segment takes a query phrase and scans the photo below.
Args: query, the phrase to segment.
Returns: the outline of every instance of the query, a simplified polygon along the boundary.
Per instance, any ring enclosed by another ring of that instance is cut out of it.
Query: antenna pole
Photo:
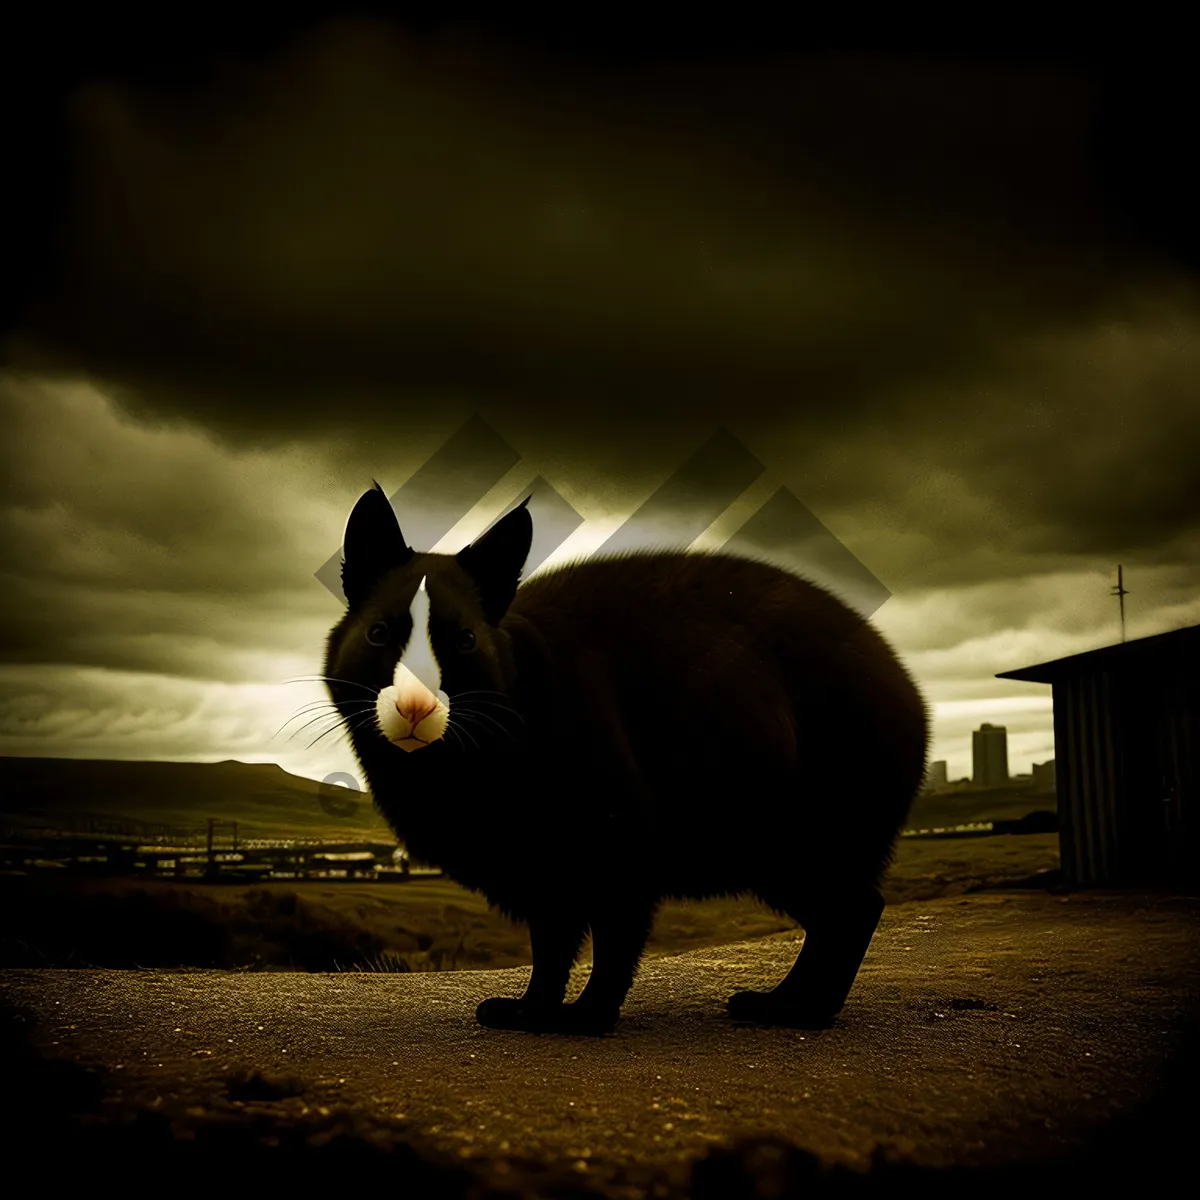
[[[1123,644],[1126,639],[1125,611],[1124,600],[1125,595],[1129,594],[1127,589],[1123,587],[1123,569],[1121,565],[1118,565],[1118,582],[1110,594],[1119,597],[1121,628],[1121,640]]]

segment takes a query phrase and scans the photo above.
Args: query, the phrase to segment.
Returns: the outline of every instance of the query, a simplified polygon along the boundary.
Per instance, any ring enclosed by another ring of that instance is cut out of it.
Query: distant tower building
[[[973,732],[973,782],[986,787],[999,786],[1009,781],[1006,727],[983,723],[979,729]]]
[[[1051,792],[1056,790],[1055,760],[1051,759],[1042,764],[1032,763],[1032,773],[1035,790],[1042,792]]]
[[[933,792],[945,787],[948,781],[947,761],[943,760],[930,762],[928,769],[926,787],[926,791]]]

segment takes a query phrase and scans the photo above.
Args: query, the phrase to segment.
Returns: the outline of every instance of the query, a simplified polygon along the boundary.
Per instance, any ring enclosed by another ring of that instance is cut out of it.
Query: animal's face
[[[362,496],[347,526],[342,580],[350,608],[331,635],[325,664],[328,687],[357,744],[380,738],[409,753],[440,744],[468,751],[500,733],[511,737],[512,710],[506,699],[511,683],[505,636],[498,625],[512,598],[530,543],[532,524],[524,505],[506,516],[476,542],[457,555],[417,554],[405,543],[387,498],[377,489]]]
[[[392,683],[379,691],[376,704],[376,718],[379,729],[392,743],[407,751],[414,750],[439,739],[446,732],[449,709],[449,695],[442,687],[441,660],[447,656],[444,643],[440,656],[433,646],[432,615],[427,576],[423,576],[410,604],[407,625],[409,631],[394,670]],[[374,622],[365,635],[372,645],[385,646],[391,638],[394,619]],[[456,638],[456,648],[474,640],[474,633],[466,624]]]

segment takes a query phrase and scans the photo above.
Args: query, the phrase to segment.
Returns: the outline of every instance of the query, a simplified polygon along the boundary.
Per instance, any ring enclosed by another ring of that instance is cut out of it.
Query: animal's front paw
[[[837,1014],[828,1005],[822,1006],[806,1001],[802,996],[786,995],[777,992],[740,991],[731,996],[727,1005],[729,1014],[732,1020],[807,1029],[823,1029],[832,1025]]]
[[[619,1022],[621,1014],[620,1005],[604,1006],[576,1001],[562,1006],[558,1015],[557,1027],[560,1032],[599,1035],[612,1031]]]
[[[524,998],[494,997],[482,1001],[475,1012],[477,1021],[488,1028],[532,1032],[542,1032],[557,1029],[563,1005],[551,1006],[529,1004]]]

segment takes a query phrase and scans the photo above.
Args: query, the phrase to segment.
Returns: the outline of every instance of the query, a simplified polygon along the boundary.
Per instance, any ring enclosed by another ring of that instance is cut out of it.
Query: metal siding
[[[1117,873],[1118,830],[1117,786],[1119,756],[1113,729],[1112,681],[1108,671],[1093,671],[1063,680],[1055,685],[1056,746],[1066,746],[1066,755],[1056,756],[1061,821],[1060,850],[1064,880],[1076,886],[1095,886],[1113,881]]]
[[[1195,810],[1195,783],[1192,764],[1195,712],[1189,701],[1188,664],[1178,661],[1140,665],[1121,674],[1118,691],[1124,708],[1120,715],[1120,734],[1126,750],[1119,795],[1122,817],[1119,830],[1120,883],[1157,885],[1183,880],[1196,864],[1195,848],[1189,844]]]
[[[1081,822],[1079,796],[1081,786],[1079,761],[1080,725],[1077,716],[1076,689],[1068,678],[1054,685],[1054,705],[1056,756],[1056,784],[1060,817],[1060,857],[1064,880],[1073,885],[1079,885],[1084,875],[1082,838],[1084,832]]]
[[[1097,777],[1095,813],[1096,839],[1102,850],[1095,878],[1098,883],[1114,883],[1120,876],[1120,838],[1121,804],[1120,781],[1123,776],[1122,745],[1117,736],[1113,673],[1106,669],[1095,672],[1093,686],[1095,690],[1097,710],[1094,758]]]
[[[1167,848],[1166,875],[1170,881],[1189,886],[1200,882],[1200,841],[1196,820],[1200,812],[1200,683],[1186,665],[1177,664],[1165,689],[1165,709],[1160,729],[1159,751],[1164,787],[1164,817],[1167,829]]]
[[[1060,863],[1064,881],[1077,886],[1081,872],[1079,868],[1076,791],[1078,787],[1074,758],[1076,742],[1075,725],[1071,718],[1070,680],[1063,680],[1053,684],[1053,718],[1055,741],[1055,760],[1056,794],[1060,826],[1059,835]]]
[[[1182,878],[1190,886],[1200,886],[1200,670],[1193,666],[1190,671],[1180,671],[1184,676],[1176,735],[1180,759],[1178,827],[1181,844]]]
[[[1090,879],[1094,870],[1095,851],[1092,841],[1093,823],[1089,817],[1088,798],[1091,793],[1091,773],[1088,768],[1092,737],[1088,705],[1088,690],[1079,679],[1073,681],[1069,691],[1068,717],[1071,730],[1072,751],[1070,759],[1072,769],[1071,808],[1075,830],[1075,883],[1084,884]]]

